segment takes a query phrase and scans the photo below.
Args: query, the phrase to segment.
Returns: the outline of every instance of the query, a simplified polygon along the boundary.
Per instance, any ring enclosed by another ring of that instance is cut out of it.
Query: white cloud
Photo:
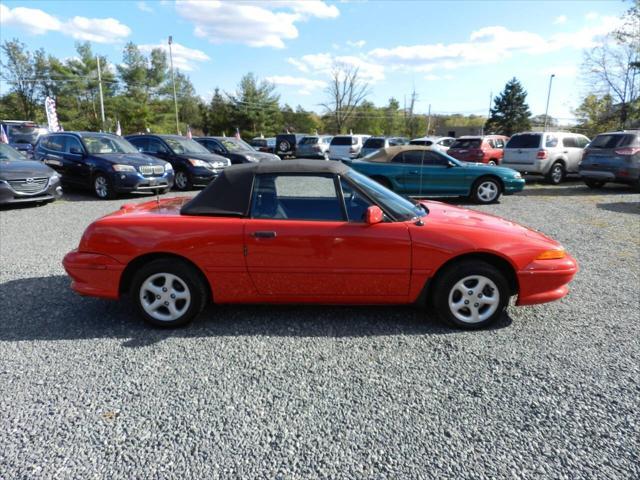
[[[339,11],[335,5],[331,5],[319,0],[276,0],[269,2],[242,1],[228,2],[217,0],[202,1],[196,0],[178,0],[175,5],[179,15],[194,23],[194,34],[215,44],[230,42],[240,43],[254,47],[284,48],[286,40],[298,38],[297,23],[313,18],[327,19],[339,16]]]
[[[553,23],[558,25],[565,24],[567,20],[567,16],[565,15],[561,15],[559,16],[558,16],[554,19]]]
[[[305,55],[298,59],[288,59],[289,63],[295,66],[301,71],[306,73],[310,72],[330,76],[335,65],[344,65],[350,67],[358,68],[360,77],[370,82],[376,82],[384,79],[384,66],[370,61],[363,57],[358,56],[340,55],[335,56],[330,53],[320,53]]]
[[[155,11],[144,1],[138,1],[136,4],[137,8],[141,11],[149,13],[153,13]]]
[[[325,81],[311,79],[303,77],[283,76],[273,76],[265,78],[268,81],[279,86],[298,87],[297,93],[303,95],[309,95],[314,91],[323,88],[327,85]]]
[[[101,43],[113,43],[123,40],[131,34],[131,29],[114,18],[93,19],[77,16],[67,22],[63,33],[67,34],[79,40]]]
[[[366,43],[366,41],[364,40],[359,40],[357,41],[347,41],[346,44],[351,47],[358,48],[363,48]]]
[[[19,7],[11,9],[0,3],[0,25],[10,25],[22,28],[35,35],[44,34],[50,31],[55,31],[79,40],[85,40],[100,43],[114,43],[122,40],[130,35],[132,29],[113,18],[89,18],[77,16],[67,21],[63,21],[39,9]]]
[[[193,71],[196,67],[195,63],[209,61],[210,57],[200,50],[188,48],[178,43],[174,42],[172,44],[172,55],[174,67],[183,71]],[[151,52],[154,48],[159,48],[165,51],[168,56],[169,52],[168,43],[161,41],[157,44],[145,44],[139,46],[140,51],[147,53]]]
[[[433,74],[429,74],[424,77],[425,80],[430,81],[446,80],[450,80],[454,79],[454,76],[449,74],[440,76],[438,75]]]
[[[591,21],[596,20],[599,16],[600,15],[596,12],[588,12],[585,16],[586,19]]]
[[[49,31],[59,31],[62,27],[62,23],[55,17],[41,10],[22,7],[17,7],[12,9],[0,3],[0,24],[6,25],[10,25],[23,28],[34,35],[43,34]]]
[[[578,67],[575,65],[571,65],[563,64],[546,68],[541,72],[546,78],[552,74],[559,78],[572,78],[576,76],[578,72]]]

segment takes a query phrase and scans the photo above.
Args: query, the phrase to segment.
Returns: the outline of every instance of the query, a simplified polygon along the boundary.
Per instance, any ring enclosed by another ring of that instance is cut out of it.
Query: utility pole
[[[555,76],[555,74],[551,74],[550,77],[549,83],[547,100],[546,104],[545,115],[543,131],[547,132],[546,131],[547,129],[548,117],[548,113],[550,98],[552,83],[552,81]]]
[[[487,122],[482,126],[481,133],[484,137],[485,131],[485,126],[489,119],[491,115],[491,107],[493,98],[493,94],[491,90],[490,92],[489,99],[489,105],[488,109]]]
[[[430,134],[431,116],[431,104],[429,104],[428,107],[428,119],[426,136],[429,136]]]
[[[97,62],[98,82],[99,90],[99,94],[101,113],[101,120],[102,132],[105,128],[105,116],[104,107],[103,92],[101,80],[101,70],[100,57],[96,55]]]
[[[180,134],[179,126],[178,107],[177,100],[176,87],[174,73],[172,55],[172,36],[168,36],[168,41],[170,57],[170,68],[173,87],[174,103],[175,108],[176,128],[176,133]]]

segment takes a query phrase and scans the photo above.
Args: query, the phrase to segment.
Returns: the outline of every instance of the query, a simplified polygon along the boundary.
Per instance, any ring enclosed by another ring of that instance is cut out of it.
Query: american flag
[[[236,128],[235,138],[239,140],[241,140],[241,138],[239,128]]]
[[[121,126],[119,120],[118,120],[116,124],[116,129],[115,134],[119,136],[123,135],[122,134]]]
[[[9,140],[4,126],[0,125],[0,143],[8,144],[9,142]]]
[[[188,139],[192,139],[193,138],[191,129],[189,125],[187,125],[187,129],[186,136]]]

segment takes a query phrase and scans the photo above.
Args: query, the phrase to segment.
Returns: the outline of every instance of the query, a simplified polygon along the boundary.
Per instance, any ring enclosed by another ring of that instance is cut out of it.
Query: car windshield
[[[25,161],[26,158],[8,145],[6,144],[0,143],[0,161]]]
[[[86,134],[81,134],[81,137],[86,148],[90,154],[98,154],[113,153],[118,154],[137,153],[136,148],[126,140],[114,135]]]
[[[38,125],[32,124],[19,124],[17,125],[7,125],[7,134],[10,138],[17,137],[25,137],[34,138],[38,136],[40,129]]]
[[[479,148],[481,144],[482,140],[478,138],[474,138],[470,139],[457,139],[454,143],[450,148],[455,149],[464,149]]]
[[[178,137],[163,137],[163,139],[176,154],[211,154],[208,150],[197,142],[191,139]]]
[[[425,216],[428,212],[425,208],[416,203],[389,190],[370,178],[354,170],[349,170],[346,177],[358,186],[376,203],[391,214],[397,221],[404,221]]]
[[[254,150],[250,145],[245,142],[241,140],[229,138],[224,138],[219,140],[224,146],[227,150],[231,152],[248,151],[252,151]]]
[[[590,142],[589,148],[606,149],[610,149],[630,145],[634,139],[634,135],[622,134],[603,134],[595,137],[591,143]]]
[[[357,143],[356,139],[354,137],[348,136],[336,136],[338,137],[333,137],[333,138],[330,145],[333,146],[350,146]]]
[[[431,140],[427,140],[417,139],[416,140],[412,140],[408,143],[411,145],[417,145],[428,146],[432,145],[433,142]]]
[[[541,134],[518,134],[511,137],[511,138],[507,143],[506,148],[539,148],[541,140]]]
[[[373,148],[377,149],[384,148],[385,144],[385,139],[383,138],[368,138],[364,144],[364,148]]]

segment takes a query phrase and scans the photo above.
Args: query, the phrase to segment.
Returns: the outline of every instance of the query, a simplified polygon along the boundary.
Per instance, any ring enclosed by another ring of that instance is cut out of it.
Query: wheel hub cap
[[[107,185],[106,180],[104,177],[100,176],[95,179],[94,185],[96,193],[99,197],[105,197],[107,194],[107,189],[108,189]]]
[[[187,183],[186,175],[182,172],[177,172],[175,180],[179,188],[185,188]]]
[[[492,280],[482,275],[472,275],[464,278],[455,284],[452,288],[449,294],[448,304],[452,314],[461,322],[472,324],[484,321],[493,315],[498,308],[500,299],[498,289]]]
[[[145,312],[155,319],[161,321],[172,321],[181,317],[189,309],[191,298],[189,288],[183,280],[175,275],[168,273],[157,273],[147,278],[143,283],[140,289],[140,301]]]
[[[489,202],[495,199],[498,193],[498,189],[497,185],[493,182],[483,182],[478,189],[478,196],[482,201]]]

